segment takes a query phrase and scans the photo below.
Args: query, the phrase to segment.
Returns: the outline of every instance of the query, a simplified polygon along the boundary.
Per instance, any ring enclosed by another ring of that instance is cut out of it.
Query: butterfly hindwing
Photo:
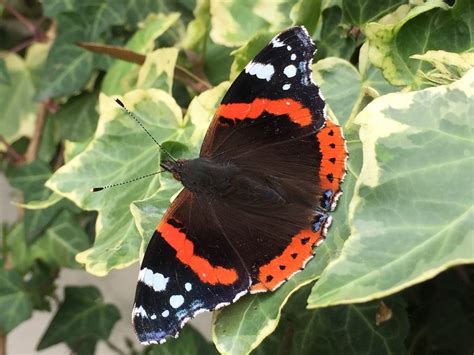
[[[249,291],[250,280],[239,262],[238,257],[226,243],[217,248],[197,248],[197,244],[213,244],[220,234],[219,229],[205,213],[190,213],[193,204],[198,203],[187,190],[183,190],[174,202],[158,226],[150,241],[140,268],[132,319],[140,341],[145,344],[164,342],[167,336],[176,336],[186,322],[200,312],[217,309],[233,302]]]

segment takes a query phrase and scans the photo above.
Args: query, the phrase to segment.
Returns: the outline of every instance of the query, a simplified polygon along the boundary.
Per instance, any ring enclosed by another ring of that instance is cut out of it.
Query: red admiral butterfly
[[[322,242],[331,219],[328,212],[334,209],[346,168],[347,153],[341,129],[325,116],[325,104],[318,88],[311,79],[311,62],[316,48],[304,27],[294,27],[276,36],[246,67],[229,89],[215,115],[203,142],[199,159],[162,161],[161,167],[170,173],[185,186],[163,217],[149,243],[141,266],[132,317],[139,340],[144,344],[161,343],[169,336],[176,336],[186,322],[200,312],[215,310],[234,302],[247,293],[273,291],[306,265],[313,256],[313,248]]]

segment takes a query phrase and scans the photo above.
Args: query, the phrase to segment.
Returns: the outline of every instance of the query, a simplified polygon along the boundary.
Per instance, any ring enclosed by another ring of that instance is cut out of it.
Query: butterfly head
[[[182,181],[184,166],[185,161],[183,160],[175,160],[177,161],[170,160],[166,160],[160,163],[161,168],[165,170],[170,172],[176,180],[181,181]]]

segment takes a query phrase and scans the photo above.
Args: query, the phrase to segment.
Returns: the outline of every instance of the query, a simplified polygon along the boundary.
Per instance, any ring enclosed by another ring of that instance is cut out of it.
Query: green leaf
[[[36,115],[36,104],[33,100],[34,92],[34,87],[32,79],[23,59],[19,56],[15,54],[9,54],[3,58],[10,80],[9,83],[0,82],[0,106],[2,109],[0,116],[0,129],[1,135],[8,143],[12,143],[23,136],[31,137],[34,127],[34,123]],[[0,149],[4,150],[3,144],[0,143]]]
[[[293,25],[304,25],[309,33],[311,34],[315,32],[319,19],[321,11],[322,0],[300,0],[295,3],[290,12],[290,16]]]
[[[32,304],[24,288],[24,283],[19,273],[14,270],[0,270],[0,330],[4,333],[8,333],[23,321],[31,317],[32,311]]]
[[[152,346],[146,348],[145,353],[147,355],[173,355],[177,354],[182,355],[207,355],[218,354],[214,346],[210,343],[196,330],[190,326],[187,326],[180,332],[179,339],[170,339],[165,344]]]
[[[27,209],[34,210],[39,210],[44,209],[50,207],[54,205],[63,199],[63,197],[58,194],[52,192],[46,200],[37,200],[31,201],[27,203],[14,203],[16,206]]]
[[[419,70],[424,71],[429,65],[423,62],[409,57],[415,54],[422,54],[430,50],[444,50],[450,52],[463,52],[473,48],[474,26],[474,6],[467,0],[457,0],[452,8],[442,2],[429,2],[414,8],[400,21],[394,24],[369,23],[365,28],[365,33],[370,47],[369,54],[371,62],[376,66],[382,69],[385,78],[395,85],[404,85],[416,88],[421,85],[416,75]]]
[[[351,25],[343,18],[342,9],[338,6],[333,6],[323,10],[322,15],[322,23],[320,32],[316,39],[316,44],[317,50],[316,55],[316,59],[334,56],[349,60],[355,50],[357,44],[356,39],[350,36]]]
[[[203,47],[208,39],[208,34],[210,27],[210,0],[196,0],[196,6],[193,12],[195,18],[188,25],[185,37],[182,44],[184,48],[191,49],[197,49],[202,46]]]
[[[9,76],[8,70],[6,66],[5,59],[1,58],[0,59],[0,84],[6,85],[10,85],[11,83],[10,74]]]
[[[71,268],[78,268],[79,266],[75,260],[76,255],[90,246],[90,242],[88,237],[77,222],[70,212],[66,210],[60,213],[53,223],[33,245],[31,250],[32,256],[36,259],[40,259],[53,266],[61,266]]]
[[[218,44],[232,47],[244,45],[248,40],[260,31],[276,31],[280,32],[286,28],[296,24],[308,25],[311,31],[316,27],[319,15],[320,1],[314,0],[300,0],[296,2],[293,0],[279,0],[273,1],[271,7],[266,0],[239,0],[223,1],[211,0],[210,3],[212,29],[210,35],[213,41]],[[239,19],[245,19],[243,22]]]
[[[314,310],[305,310],[307,292],[298,292],[285,307],[283,311],[282,320],[274,334],[261,345],[252,355],[275,353],[279,350],[291,354],[402,354],[406,352],[404,343],[408,332],[408,319],[403,300],[399,297],[395,297],[382,301],[376,301],[359,305],[340,306]],[[390,314],[390,318],[380,324],[376,324],[377,313],[382,305]]]
[[[361,27],[366,23],[376,21],[382,17],[396,10],[400,6],[409,2],[406,0],[383,0],[379,1],[361,0],[356,1],[350,0],[342,0],[342,4],[343,14],[346,20],[352,24]]]
[[[230,69],[232,62],[232,56],[231,58],[232,49],[227,47],[215,44],[212,40],[208,40],[204,59],[204,71],[209,81],[213,85],[217,85],[222,82],[229,79],[229,75]]]
[[[61,138],[72,141],[82,141],[86,140],[92,136],[96,128],[98,119],[98,115],[96,108],[98,97],[97,93],[83,93],[83,94],[70,98],[65,104],[61,106],[60,110],[51,117],[49,118],[58,122]]]
[[[141,67],[138,74],[138,79],[136,85],[136,89],[146,89],[151,88],[160,89],[171,94],[173,81],[174,71],[179,51],[175,48],[163,48],[152,52],[146,55],[145,63]]]
[[[411,335],[406,344],[410,344],[410,352],[414,354],[429,353],[450,354],[470,354],[474,349],[472,338],[474,331],[473,308],[474,289],[471,285],[473,267],[457,267],[449,270],[429,281],[411,288],[403,292],[409,302],[408,307],[411,306],[410,319]]]
[[[104,303],[99,290],[94,287],[91,286],[87,287],[65,287],[65,298],[41,339],[36,349],[41,350],[51,346],[65,341],[73,351],[76,345],[85,341],[95,343],[100,339],[108,339],[111,331],[114,325],[120,318],[119,310],[113,305]]]
[[[233,0],[224,2],[222,1],[211,0],[211,21],[212,27],[210,35],[214,42],[221,45],[232,47],[243,45],[245,42],[259,31],[269,29],[270,23],[263,19],[257,11],[258,1],[251,0],[237,1]],[[278,6],[281,1],[276,1],[271,8],[264,9],[273,14],[278,11]],[[238,21],[238,19],[245,19],[245,21]]]
[[[88,23],[89,19],[82,18],[79,14],[68,13],[64,14],[57,18],[59,31],[59,36],[55,41],[49,52],[43,73],[39,90],[37,97],[38,100],[45,100],[53,97],[70,95],[76,91],[81,90],[89,79],[93,69],[93,54],[77,46],[74,42],[87,40],[84,29],[88,27]]]
[[[179,18],[179,14],[175,13],[167,15],[160,14],[156,15],[153,14],[148,16],[144,23],[143,28],[136,32],[124,48],[140,53],[145,54],[149,52],[153,49],[155,40],[168,30]],[[117,95],[126,93],[134,88],[138,77],[139,65],[118,60],[111,66],[103,80],[101,89],[104,94],[109,95]]]
[[[18,271],[23,274],[27,272],[32,265],[33,261],[29,250],[26,243],[25,238],[24,224],[19,221],[5,236],[7,249],[9,253],[10,259],[14,269]]]
[[[349,119],[350,115],[360,96],[363,95],[362,88],[362,83],[360,75],[356,68],[349,62],[343,59],[335,57],[331,57],[320,60],[313,66],[314,76],[317,83],[321,84],[321,91],[327,103],[338,121],[345,122]],[[344,85],[346,90],[340,91]]]
[[[31,201],[44,200],[48,199],[52,192],[43,186],[51,174],[51,170],[47,164],[37,159],[31,163],[14,169],[11,173],[8,174],[11,185],[23,191],[24,201],[27,203]],[[64,201],[40,210],[26,210],[24,214],[26,242],[30,243],[37,238],[40,233],[46,228],[62,209],[69,205]]]
[[[41,2],[42,4],[44,15],[48,17],[57,17],[55,16],[62,12],[67,12],[78,11],[81,7],[85,7],[93,5],[97,3],[97,0],[70,0],[66,1],[62,0],[42,0]]]
[[[470,175],[465,172],[474,170],[474,159],[471,153],[473,146],[473,107],[469,103],[473,97],[474,69],[450,86],[443,86],[410,93],[401,93],[380,97],[367,106],[354,120],[361,126],[360,135],[363,144],[364,160],[358,183],[357,195],[352,202],[351,236],[344,246],[341,256],[327,268],[314,288],[308,301],[310,307],[323,307],[336,304],[362,302],[388,295],[430,278],[453,265],[473,262],[472,243],[472,221],[474,217],[472,180]]]
[[[130,214],[129,204],[136,200],[144,199],[154,194],[160,186],[160,177],[156,176],[152,178],[140,180],[125,187],[116,187],[96,193],[89,192],[92,187],[112,184],[159,170],[160,152],[158,148],[142,129],[110,98],[103,95],[100,100],[100,116],[97,130],[94,139],[83,152],[79,154],[58,170],[47,182],[47,186],[59,194],[73,201],[83,209],[99,211],[96,227],[96,239],[93,247],[77,255],[76,260],[86,266],[87,271],[96,275],[105,275],[110,269],[126,267],[137,260],[141,242]],[[186,135],[185,124],[181,116],[181,111],[172,97],[163,91],[154,89],[132,91],[121,99],[137,116],[158,142],[179,141]]]

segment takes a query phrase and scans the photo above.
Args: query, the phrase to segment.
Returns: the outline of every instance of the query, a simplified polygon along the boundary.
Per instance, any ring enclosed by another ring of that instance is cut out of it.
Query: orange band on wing
[[[312,121],[312,116],[310,110],[297,101],[289,98],[276,100],[258,98],[250,103],[240,103],[222,104],[217,111],[217,115],[228,119],[241,120],[248,118],[255,119],[262,115],[265,112],[276,115],[287,115],[291,121],[300,125],[303,126],[309,125]]]
[[[253,285],[250,289],[251,293],[255,293],[274,290],[295,273],[301,270],[309,259],[313,256],[312,251],[313,247],[319,240],[323,238],[322,234],[324,229],[322,226],[316,233],[311,230],[304,230],[295,235],[292,239],[291,242],[280,255],[273,259],[267,264],[260,267],[258,278],[259,282]]]
[[[326,126],[317,133],[316,137],[319,142],[320,150],[322,156],[320,166],[319,175],[321,187],[325,190],[332,189],[334,193],[338,191],[342,180],[346,171],[346,160],[348,155],[342,133],[341,127],[333,123],[330,119],[326,119]]]
[[[227,285],[231,285],[238,279],[238,275],[234,268],[229,269],[219,266],[213,266],[204,258],[194,254],[194,245],[192,241],[186,238],[185,233],[181,232],[179,228],[173,226],[165,221],[161,221],[157,228],[161,235],[165,240],[176,252],[177,259],[184,264],[190,267],[200,280],[206,283],[214,285],[218,284]]]

